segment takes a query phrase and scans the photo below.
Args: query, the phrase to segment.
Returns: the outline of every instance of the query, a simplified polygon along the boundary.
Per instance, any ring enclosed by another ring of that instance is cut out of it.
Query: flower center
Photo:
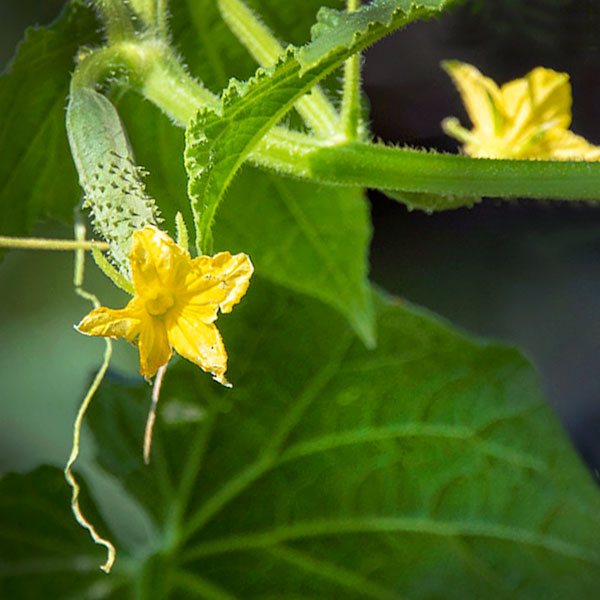
[[[150,315],[158,317],[163,316],[175,303],[175,299],[174,294],[167,290],[161,289],[154,292],[146,298],[145,305],[146,310]]]

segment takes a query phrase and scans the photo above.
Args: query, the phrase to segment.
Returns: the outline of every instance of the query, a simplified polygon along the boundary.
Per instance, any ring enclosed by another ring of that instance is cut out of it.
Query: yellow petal
[[[551,160],[579,160],[596,161],[600,160],[600,147],[590,143],[584,138],[568,130],[553,130],[547,134],[544,141],[547,158]]]
[[[223,384],[228,385],[224,377],[227,367],[227,354],[220,333],[215,325],[203,322],[201,316],[197,314],[193,308],[189,307],[179,312],[176,317],[168,320],[167,328],[169,341],[172,346],[180,355],[196,364],[205,371],[211,373],[214,379]]]
[[[571,122],[572,97],[568,74],[538,67],[525,76],[529,85],[535,121],[547,123],[552,122],[563,128],[568,128]]]
[[[139,334],[141,323],[139,304],[136,298],[133,298],[124,309],[119,310],[115,310],[104,307],[97,308],[92,311],[86,316],[82,320],[76,327],[78,331],[86,335],[110,337],[115,339],[124,338],[131,342]]]
[[[191,259],[189,253],[178,245],[164,232],[154,227],[149,226],[137,231],[133,235],[130,259],[133,283],[137,295],[146,296],[155,294],[157,288],[165,288],[176,291],[184,281],[191,266]]]
[[[188,277],[186,288],[188,294],[187,301],[191,306],[197,307],[204,306],[210,309],[215,319],[218,307],[224,313],[230,312],[235,304],[239,302],[247,290],[254,269],[249,257],[242,253],[233,256],[228,252],[221,252],[212,257],[206,256],[198,257],[192,261],[193,268]]]
[[[138,346],[140,357],[140,371],[143,376],[147,378],[154,376],[158,369],[169,361],[172,353],[169,343],[164,320],[154,317],[149,316],[142,320]]]
[[[531,107],[530,103],[529,86],[525,78],[519,78],[511,81],[503,85],[500,89],[501,97],[505,112],[508,118],[515,120],[519,119],[519,115],[524,112],[530,114]]]
[[[493,80],[482,75],[480,71],[470,64],[454,61],[446,61],[441,64],[453,80],[460,94],[470,119],[476,129],[481,131],[485,136],[493,136],[499,133],[504,123],[504,116],[502,106],[502,102],[499,88]]]
[[[526,144],[528,140],[542,132],[555,128],[567,129],[570,124],[571,118],[571,91],[568,75],[538,66],[523,78],[512,81],[502,86],[501,93],[505,111],[509,118],[509,122],[505,136],[506,143],[519,147]]]

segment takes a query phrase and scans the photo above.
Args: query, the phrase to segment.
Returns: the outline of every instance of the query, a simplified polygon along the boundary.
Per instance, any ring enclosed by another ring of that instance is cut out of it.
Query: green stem
[[[127,7],[121,0],[95,0],[94,3],[104,24],[107,39],[110,44],[117,43],[124,40],[133,38],[134,32],[131,20],[131,16]]]
[[[348,141],[352,141],[363,138],[365,133],[361,115],[361,86],[360,69],[361,57],[360,53],[356,53],[345,61],[344,66],[343,93],[340,121],[340,130]],[[347,0],[347,11],[352,12],[356,10],[360,7],[360,0]]]
[[[76,69],[71,82],[72,89],[79,87],[95,87],[106,78],[113,77],[120,72],[125,72],[129,77],[129,84],[158,106],[180,125],[185,126],[187,122],[195,113],[199,106],[206,105],[214,107],[218,106],[218,98],[189,75],[182,66],[172,50],[163,40],[149,39],[144,41],[132,40],[125,41],[99,49],[86,56]]]
[[[465,204],[471,204],[473,196],[519,197],[578,200],[589,199],[600,199],[600,163],[555,161],[477,159],[456,155],[431,153],[364,143],[351,143],[345,145],[320,149],[305,155],[303,167],[312,179],[323,183],[446,195],[466,195]]]
[[[284,48],[269,30],[241,0],[218,0],[221,15],[232,31],[260,66],[270,67],[276,64],[277,60],[284,54]],[[338,117],[336,111],[319,86],[315,86],[310,93],[297,100],[295,107],[315,134],[320,137],[327,137],[332,135],[336,132],[338,125]]]
[[[168,4],[169,0],[156,0],[157,12],[157,29],[159,34],[162,38],[166,40],[169,36],[168,23]]]

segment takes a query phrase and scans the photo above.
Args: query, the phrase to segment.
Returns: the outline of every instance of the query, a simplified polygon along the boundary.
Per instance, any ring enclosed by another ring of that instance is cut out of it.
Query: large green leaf
[[[165,380],[150,467],[141,462],[141,448],[149,388],[107,381],[96,400],[90,416],[102,466],[119,478],[163,530],[161,549],[145,568],[167,587],[152,598],[362,598],[527,599],[594,599],[600,582],[600,496],[569,444],[557,420],[541,396],[535,373],[516,350],[470,340],[430,315],[400,303],[378,300],[379,346],[368,352],[333,311],[305,296],[293,296],[257,278],[242,305],[221,325],[231,359],[230,377],[234,390],[221,389],[196,367],[183,360],[172,366]]]
[[[78,3],[69,4],[58,21],[50,27],[28,30],[25,40],[19,47],[17,56],[5,74],[0,78],[0,113],[4,119],[0,131],[0,145],[3,149],[3,157],[0,163],[0,233],[7,235],[21,235],[29,233],[36,220],[50,216],[71,220],[73,207],[82,199],[69,149],[65,129],[65,113],[70,75],[74,67],[74,59],[79,46],[98,41],[97,23],[91,10]]]

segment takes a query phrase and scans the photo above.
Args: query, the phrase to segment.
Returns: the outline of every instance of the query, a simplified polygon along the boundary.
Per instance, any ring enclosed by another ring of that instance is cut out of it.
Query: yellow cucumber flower
[[[171,358],[172,349],[211,374],[216,381],[226,385],[227,356],[221,336],[214,322],[219,311],[227,314],[246,292],[254,267],[246,254],[232,255],[228,252],[221,252],[212,257],[204,256],[192,259],[188,251],[178,245],[165,233],[152,226],[134,232],[129,258],[135,294],[125,308],[118,310],[102,307],[92,310],[77,326],[78,331],[87,335],[126,339],[131,342],[138,338],[137,344],[140,355],[140,372],[149,379]]]
[[[471,131],[464,129],[455,118],[445,119],[442,124],[446,133],[462,142],[465,153],[471,157],[488,158],[600,161],[600,147],[592,145],[583,138],[570,131],[572,97],[568,74],[541,67],[537,67],[522,78],[511,81],[500,87],[491,79],[483,75],[472,65],[456,61],[447,61],[441,64],[453,80],[461,96],[473,127]]]

